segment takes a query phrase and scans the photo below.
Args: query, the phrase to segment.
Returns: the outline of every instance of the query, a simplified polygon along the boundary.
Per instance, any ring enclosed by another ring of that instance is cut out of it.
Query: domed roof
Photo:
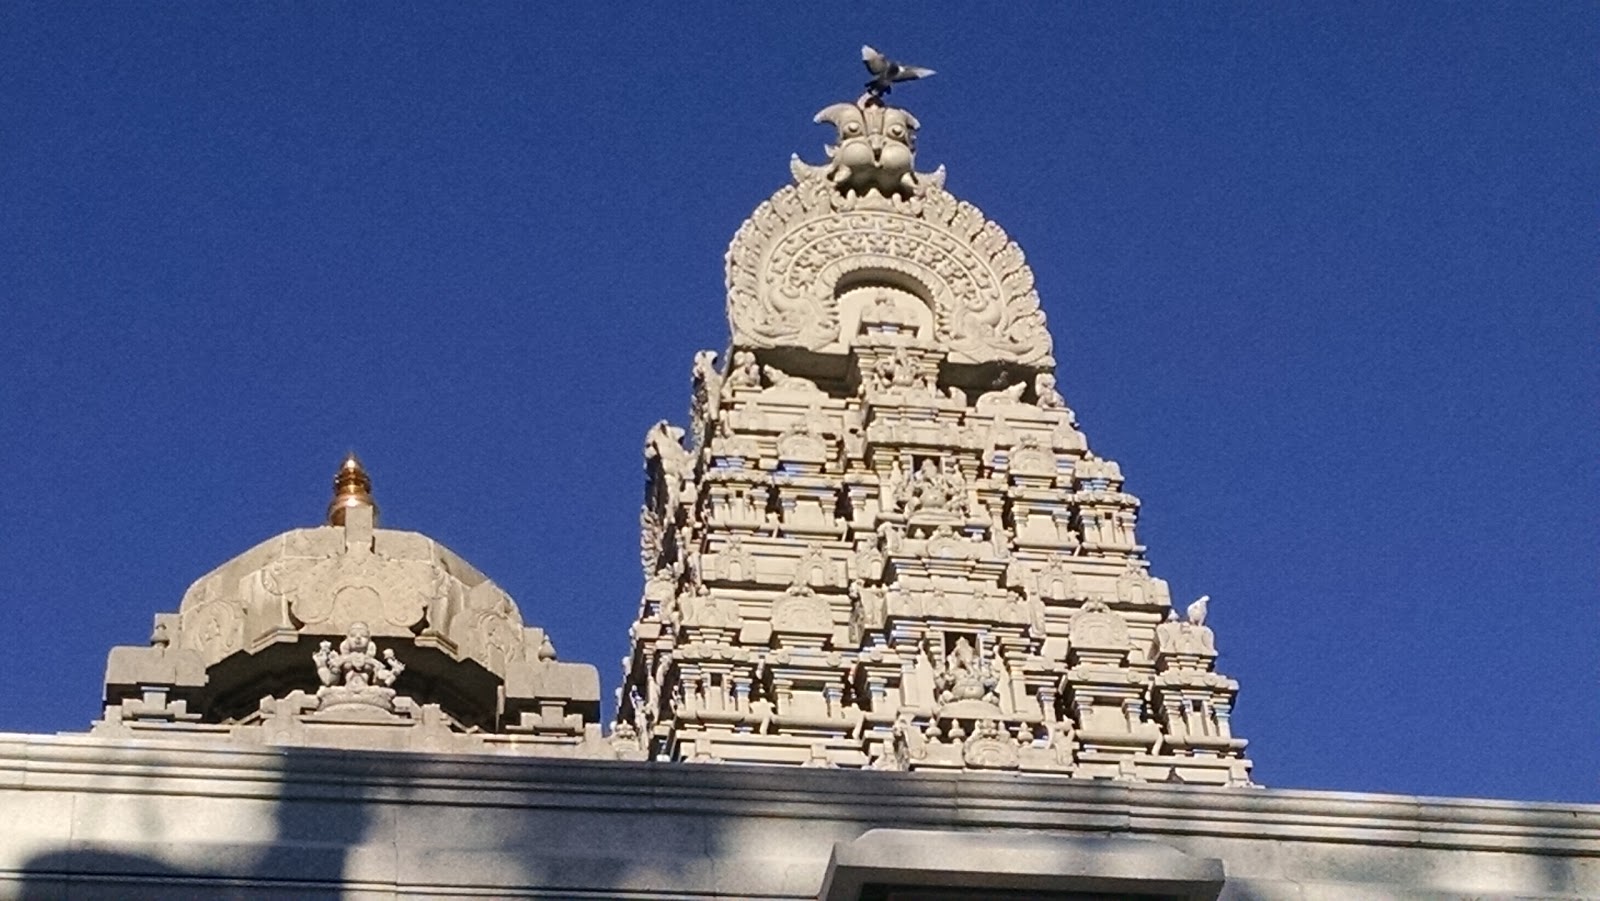
[[[421,533],[379,528],[366,474],[352,455],[337,475],[329,525],[291,530],[264,541],[197,580],[186,592],[176,614],[158,614],[150,647],[114,647],[109,659],[105,690],[108,711],[121,704],[121,718],[138,718],[151,703],[151,686],[161,687],[160,704],[200,723],[235,724],[248,722],[268,706],[262,699],[283,698],[298,690],[307,698],[335,686],[322,663],[342,639],[360,634],[373,659],[362,662],[417,705],[434,705],[459,731],[536,731],[546,715],[559,712],[563,730],[599,720],[599,681],[593,666],[557,662],[554,646],[542,629],[527,626],[513,598],[455,553]]]

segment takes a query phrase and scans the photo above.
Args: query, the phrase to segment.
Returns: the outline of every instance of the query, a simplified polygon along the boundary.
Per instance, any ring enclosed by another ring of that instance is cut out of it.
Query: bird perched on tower
[[[862,45],[862,59],[873,79],[865,84],[871,97],[881,98],[889,93],[895,83],[923,78],[933,75],[936,71],[926,68],[906,65],[887,57],[870,46]]]
[[[1194,626],[1203,626],[1206,618],[1209,599],[1209,595],[1203,595],[1187,607],[1186,614],[1187,621]]]

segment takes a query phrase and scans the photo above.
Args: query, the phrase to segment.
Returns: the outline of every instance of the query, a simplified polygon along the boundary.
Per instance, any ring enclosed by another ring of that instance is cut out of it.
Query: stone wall
[[[364,752],[3,735],[0,752],[0,898],[386,898],[436,896],[600,898],[818,898],[856,897],[861,885],[946,883],[1050,891],[1114,891],[1176,898],[1291,899],[1476,898],[1591,898],[1600,896],[1600,807],[1082,781],[984,772],[876,772]]]

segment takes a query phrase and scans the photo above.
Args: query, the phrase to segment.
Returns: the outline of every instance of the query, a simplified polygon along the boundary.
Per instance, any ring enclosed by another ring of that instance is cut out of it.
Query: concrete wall
[[[1600,898],[1600,808],[1376,795],[1100,783],[983,773],[920,774],[274,749],[263,750],[0,734],[0,896],[8,898],[376,898],[421,897],[816,898],[824,886],[869,881],[878,856],[902,868],[992,869],[1014,887],[1059,871],[1055,888],[1133,890],[1141,886],[1177,897],[1212,897],[1204,873],[1220,861],[1222,899]],[[1093,879],[1166,867],[1170,884],[1097,882]]]

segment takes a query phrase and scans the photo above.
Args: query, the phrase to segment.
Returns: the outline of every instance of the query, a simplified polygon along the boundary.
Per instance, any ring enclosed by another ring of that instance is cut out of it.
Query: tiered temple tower
[[[1125,491],[1119,465],[1092,453],[1057,385],[1051,341],[1023,253],[992,220],[946,191],[944,169],[922,174],[914,166],[916,118],[871,94],[817,114],[839,132],[823,166],[791,161],[793,182],[762,203],[736,234],[727,255],[727,307],[733,338],[723,366],[711,350],[695,355],[690,430],[659,423],[648,433],[641,554],[647,580],[620,696],[619,721],[655,759],[908,769],[1005,769],[1093,778],[1247,785],[1251,766],[1229,720],[1238,684],[1215,671],[1216,649],[1201,601],[1179,619],[1163,581],[1152,576],[1135,532],[1140,501]]]

